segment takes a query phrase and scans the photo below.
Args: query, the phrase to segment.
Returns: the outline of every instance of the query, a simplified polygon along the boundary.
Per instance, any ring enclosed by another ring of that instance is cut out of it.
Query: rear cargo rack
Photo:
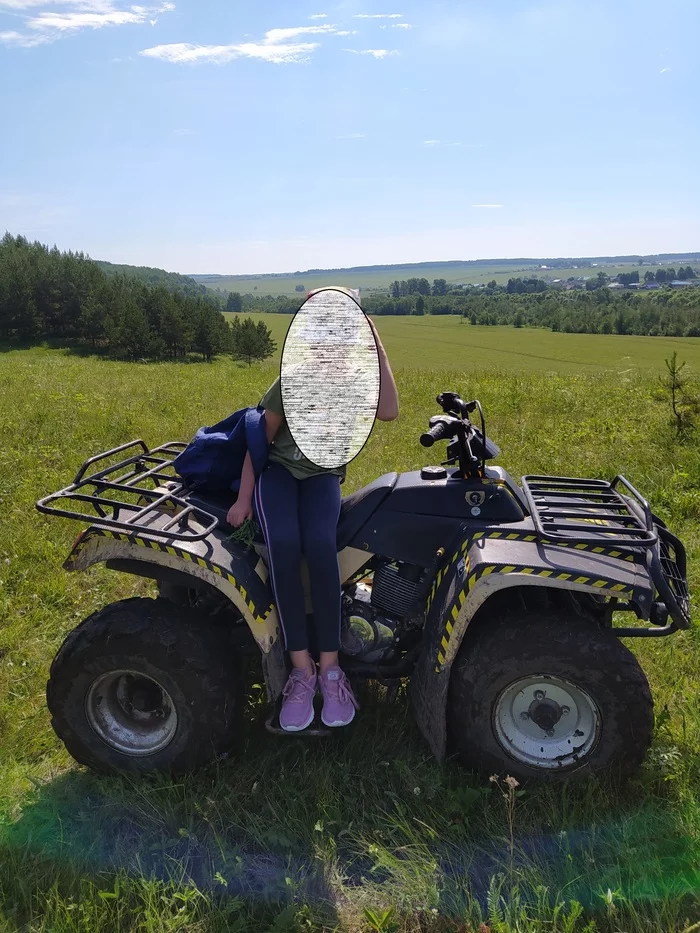
[[[524,476],[522,480],[522,487],[536,530],[541,537],[555,542],[578,543],[595,541],[606,546],[649,548],[657,543],[658,537],[649,504],[624,477],[618,476],[612,481],[545,476]],[[620,493],[620,487],[624,487],[624,495]]]
[[[190,505],[184,497],[189,492],[175,472],[172,461],[188,444],[181,442],[168,442],[151,450],[140,438],[89,458],[82,464],[71,485],[38,501],[35,506],[40,512],[81,521],[96,521],[103,528],[135,533],[147,533],[165,539],[194,541],[206,538],[218,525],[218,518],[200,508]],[[124,456],[116,462],[106,463],[120,454]],[[173,515],[162,525],[164,513]]]

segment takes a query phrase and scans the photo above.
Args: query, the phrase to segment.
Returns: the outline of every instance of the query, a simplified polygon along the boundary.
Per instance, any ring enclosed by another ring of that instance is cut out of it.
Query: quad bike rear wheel
[[[465,766],[486,774],[509,774],[521,780],[559,781],[568,777],[607,772],[613,777],[626,777],[641,764],[651,741],[653,726],[653,704],[648,682],[634,655],[611,632],[600,627],[593,619],[549,608],[541,613],[506,611],[492,618],[483,616],[465,638],[451,673],[448,712],[448,727],[451,744]]]
[[[53,662],[47,687],[47,701],[54,729],[74,759],[98,771],[137,773],[163,771],[177,774],[192,771],[229,751],[236,737],[236,715],[240,700],[238,668],[226,627],[219,626],[195,610],[161,599],[134,598],[116,602],[86,618],[65,640]]]

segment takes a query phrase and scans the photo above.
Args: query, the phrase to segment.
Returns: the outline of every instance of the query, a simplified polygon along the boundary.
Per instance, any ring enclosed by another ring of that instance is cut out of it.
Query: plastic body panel
[[[383,504],[382,511],[445,517],[462,520],[478,520],[483,523],[521,521],[526,514],[505,480],[486,477],[486,481],[461,478],[455,470],[449,470],[446,479],[422,479],[419,471],[411,471],[400,475],[390,495]]]
[[[257,554],[230,540],[227,535],[217,530],[201,541],[169,541],[158,537],[158,525],[169,520],[170,516],[166,514],[150,518],[148,526],[133,532],[118,531],[95,524],[82,533],[64,565],[67,570],[83,570],[97,562],[123,558],[140,560],[178,571],[199,579],[219,590],[237,607],[248,624],[256,641],[264,653],[268,652],[278,636],[278,619],[269,585],[267,568]]]
[[[437,549],[448,547],[462,527],[470,527],[474,533],[485,528],[491,523],[507,524],[524,521],[525,515],[518,487],[505,471],[489,467],[483,480],[464,480],[452,469],[444,480],[422,479],[419,470],[400,474],[392,490],[350,541],[351,546],[391,559],[428,567],[433,565]]]
[[[567,589],[635,603],[646,618],[652,602],[652,588],[642,552],[600,547],[597,542],[575,548],[539,542],[531,519],[514,525],[476,530],[465,526],[463,543],[446,553],[429,595],[423,650],[410,684],[411,698],[418,724],[437,758],[444,758],[446,751],[445,715],[451,668],[459,650],[465,631],[478,610],[496,591],[509,587],[534,586]]]

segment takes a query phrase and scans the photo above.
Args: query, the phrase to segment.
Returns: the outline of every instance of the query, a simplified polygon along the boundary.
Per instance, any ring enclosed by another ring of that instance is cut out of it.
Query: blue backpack
[[[246,452],[250,452],[256,480],[267,464],[268,448],[263,410],[249,407],[237,411],[213,426],[200,428],[191,442],[173,461],[175,471],[184,481],[190,490],[220,492],[238,492]]]

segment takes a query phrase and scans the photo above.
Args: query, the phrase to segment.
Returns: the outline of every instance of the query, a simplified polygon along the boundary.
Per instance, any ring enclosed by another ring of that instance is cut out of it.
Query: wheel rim
[[[597,743],[600,731],[601,717],[595,703],[588,693],[580,687],[562,678],[546,675],[534,675],[515,681],[502,691],[494,707],[493,724],[497,739],[506,753],[518,761],[540,769],[561,769],[581,764]]]
[[[86,714],[91,727],[103,741],[120,752],[132,756],[152,755],[166,747],[172,740],[177,728],[178,720],[173,701],[165,689],[153,679],[139,672],[124,670],[119,670],[102,675],[93,682],[86,697]]]

